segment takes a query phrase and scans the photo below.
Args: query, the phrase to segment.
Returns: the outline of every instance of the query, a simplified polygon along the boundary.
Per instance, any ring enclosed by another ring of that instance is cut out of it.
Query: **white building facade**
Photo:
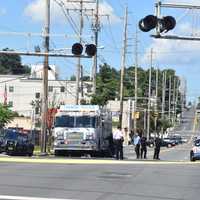
[[[38,109],[38,107],[33,105],[41,102],[42,96],[42,79],[35,78],[31,78],[23,77],[23,75],[0,75],[0,103],[4,104],[6,100],[7,105],[9,105],[12,110],[17,112],[21,115],[28,117],[32,116],[33,109]],[[48,84],[49,106],[54,105],[55,107],[61,104],[75,104],[75,97],[76,85],[75,81],[59,80],[48,80]],[[92,82],[83,82],[83,98],[86,102],[90,102],[90,95],[92,91]],[[81,90],[79,93],[79,99],[81,99]],[[36,115],[40,111],[35,110]]]

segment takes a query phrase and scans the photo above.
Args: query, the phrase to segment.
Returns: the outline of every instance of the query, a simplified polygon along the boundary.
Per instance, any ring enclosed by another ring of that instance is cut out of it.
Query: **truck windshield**
[[[65,115],[67,116],[62,116],[56,117],[55,123],[55,127],[65,127],[76,128],[74,127],[81,128],[95,128],[96,124],[96,118],[94,115],[93,117],[89,116],[71,116]]]
[[[76,127],[92,128],[96,128],[95,127],[96,118],[95,117],[83,116],[78,116],[80,117],[76,117]]]
[[[74,117],[72,116],[65,115],[67,116],[62,116],[56,117],[55,123],[55,127],[74,127]]]

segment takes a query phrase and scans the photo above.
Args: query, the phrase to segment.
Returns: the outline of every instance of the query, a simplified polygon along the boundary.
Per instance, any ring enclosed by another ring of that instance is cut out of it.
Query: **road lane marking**
[[[0,163],[6,162],[13,163],[24,163],[47,164],[88,164],[102,165],[100,164],[109,165],[109,164],[116,165],[121,164],[125,165],[130,164],[138,164],[161,165],[178,164],[182,165],[186,164],[191,165],[200,165],[200,163],[199,161],[193,162],[189,161],[173,161],[155,160],[103,160],[85,159],[57,159],[39,158],[18,158],[8,157],[10,158],[5,157],[1,157],[0,159]]]
[[[0,199],[5,200],[76,200],[74,199],[64,199],[52,198],[48,198],[34,197],[19,196],[12,196],[4,195],[0,195]]]

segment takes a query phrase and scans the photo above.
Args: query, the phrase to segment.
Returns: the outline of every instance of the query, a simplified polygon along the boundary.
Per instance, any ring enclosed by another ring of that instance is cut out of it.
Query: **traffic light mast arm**
[[[200,37],[191,37],[187,36],[189,37],[183,36],[170,35],[166,35],[154,34],[156,35],[151,35],[151,37],[158,39],[165,39],[180,40],[195,41],[200,41]]]
[[[200,9],[200,6],[197,6],[189,4],[179,4],[167,3],[163,3],[160,1],[155,4],[157,7],[173,8],[189,9]]]
[[[34,52],[25,52],[9,51],[0,51],[0,55],[4,54],[5,55],[19,55],[34,56],[45,56],[47,55],[51,57],[70,57],[72,58],[77,57],[86,58],[90,58],[93,56],[84,55],[80,55],[66,54],[50,53]]]

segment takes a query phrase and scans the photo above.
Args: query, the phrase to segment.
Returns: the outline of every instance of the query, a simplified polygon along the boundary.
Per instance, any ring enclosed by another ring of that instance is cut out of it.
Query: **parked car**
[[[180,135],[173,135],[169,137],[171,138],[170,139],[175,141],[176,146],[178,144],[182,144],[183,143],[182,138]]]
[[[168,148],[172,147],[176,145],[175,140],[171,139],[173,138],[167,137],[169,138],[163,138],[161,141],[161,146],[164,147],[168,147]]]
[[[7,129],[4,134],[3,141],[2,146],[1,144],[2,150],[2,151],[9,155],[22,155],[27,156],[25,155],[32,156],[32,154],[33,156],[34,146],[31,141],[28,137],[28,135],[24,134],[14,130],[11,130]]]
[[[193,161],[200,160],[200,139],[199,139],[195,141],[194,144],[194,145],[191,151],[190,152],[190,160]]]
[[[0,135],[0,153],[4,152],[3,151],[3,136]]]

